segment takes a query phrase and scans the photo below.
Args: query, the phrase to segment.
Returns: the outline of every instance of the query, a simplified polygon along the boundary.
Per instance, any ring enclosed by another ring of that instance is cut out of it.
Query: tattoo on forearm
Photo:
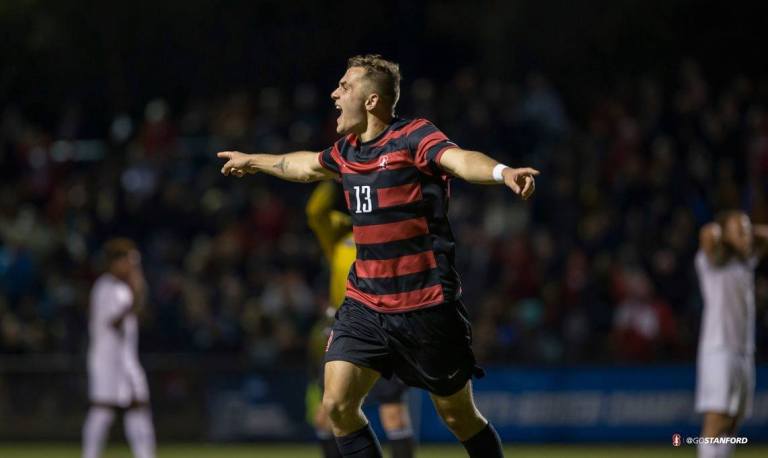
[[[285,173],[285,171],[287,167],[286,159],[284,158],[282,158],[278,163],[273,166],[273,168],[280,170],[281,173]]]

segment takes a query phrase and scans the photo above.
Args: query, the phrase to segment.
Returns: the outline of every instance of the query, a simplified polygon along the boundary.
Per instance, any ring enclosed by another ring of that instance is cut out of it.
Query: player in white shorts
[[[755,382],[754,367],[755,298],[754,293],[754,271],[768,241],[768,226],[753,226],[748,216],[741,211],[727,211],[717,217],[716,221],[703,227],[700,233],[700,247],[694,259],[704,303],[697,359],[697,377],[695,407],[697,412],[703,414],[702,437],[734,436],[742,422],[751,415]],[[699,444],[697,455],[701,458],[718,458],[731,456],[733,444]]]
[[[145,374],[139,362],[138,353],[138,323],[137,312],[143,307],[146,291],[146,285],[140,262],[140,254],[131,240],[118,238],[107,242],[103,249],[108,269],[96,281],[91,292],[89,326],[90,338],[88,352],[89,397],[91,405],[83,429],[83,458],[99,458],[106,442],[117,411],[122,412],[125,434],[135,458],[155,458],[155,439],[149,403],[149,392]]]

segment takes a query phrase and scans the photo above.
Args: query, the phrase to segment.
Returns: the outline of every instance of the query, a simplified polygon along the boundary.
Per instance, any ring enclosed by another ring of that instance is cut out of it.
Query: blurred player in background
[[[718,216],[716,221],[703,227],[700,233],[700,248],[694,259],[704,303],[698,350],[696,395],[696,411],[704,415],[701,435],[705,437],[735,436],[742,421],[751,415],[754,394],[755,306],[754,271],[768,244],[768,226],[752,226],[749,216],[739,211],[727,211]],[[731,456],[733,444],[700,444],[698,450],[699,458],[722,458]]]
[[[146,378],[138,357],[138,323],[137,312],[145,305],[146,285],[141,266],[140,254],[133,241],[117,237],[107,242],[103,250],[108,269],[96,280],[91,293],[89,325],[90,338],[88,352],[89,397],[91,405],[83,429],[83,458],[99,458],[108,439],[110,428],[117,412],[122,412],[125,434],[135,458],[153,458],[155,454],[155,437],[149,405],[149,393]]]
[[[323,182],[317,186],[310,198],[306,210],[309,226],[316,235],[329,266],[330,273],[329,298],[329,317],[343,303],[349,271],[356,257],[356,250],[353,238],[351,217],[344,212],[335,209],[338,198],[337,186],[332,182]],[[391,380],[383,379],[378,380],[367,397],[367,401],[380,404],[379,411],[380,419],[390,444],[393,458],[412,458],[414,454],[414,442],[408,409],[405,401],[407,386],[394,376]],[[314,409],[313,421],[323,448],[325,458],[334,458],[342,456],[333,437],[329,417],[322,407],[319,396],[309,408]],[[323,352],[330,335],[332,320],[320,320],[313,331],[313,337],[310,341],[310,353],[318,365],[322,365]],[[323,379],[321,370],[320,381],[321,392]]]
[[[344,137],[321,153],[304,151],[280,155],[219,152],[217,156],[226,160],[221,173],[241,177],[250,173],[264,172],[288,180],[302,182],[341,178],[352,222],[357,254],[348,278],[344,303],[338,310],[326,351],[323,407],[329,415],[341,456],[359,458],[382,457],[381,448],[361,409],[362,401],[379,378],[397,376],[407,384],[428,390],[439,415],[473,458],[495,458],[504,456],[496,431],[480,413],[473,400],[471,378],[485,374],[477,365],[471,346],[471,327],[461,297],[460,279],[454,267],[455,241],[447,218],[450,175],[478,184],[503,184],[526,199],[534,192],[536,170],[529,168],[512,169],[479,152],[461,149],[426,119],[405,119],[394,116],[400,90],[399,66],[374,54],[349,58],[347,69],[331,96],[339,113],[336,131]]]

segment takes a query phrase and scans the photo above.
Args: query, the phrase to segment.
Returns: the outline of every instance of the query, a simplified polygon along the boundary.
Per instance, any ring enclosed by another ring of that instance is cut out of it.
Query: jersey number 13
[[[370,213],[372,210],[371,189],[370,186],[354,186],[355,193],[356,207],[356,213]]]

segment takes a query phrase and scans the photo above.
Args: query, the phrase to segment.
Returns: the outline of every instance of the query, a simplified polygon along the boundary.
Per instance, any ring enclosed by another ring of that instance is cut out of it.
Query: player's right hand
[[[250,158],[248,154],[236,151],[223,151],[217,153],[217,157],[227,160],[220,172],[226,176],[231,174],[237,177],[241,177],[249,173],[254,173],[255,171],[250,165]]]

